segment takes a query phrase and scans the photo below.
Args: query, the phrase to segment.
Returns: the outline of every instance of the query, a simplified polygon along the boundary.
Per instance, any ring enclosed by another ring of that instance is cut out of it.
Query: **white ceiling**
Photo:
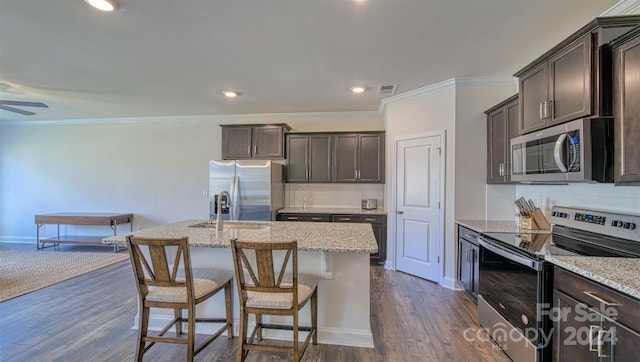
[[[47,102],[49,109],[33,109],[38,115],[24,116],[0,110],[0,122],[101,118],[315,112],[375,111],[384,97],[377,94],[378,85],[398,84],[398,94],[456,77],[508,77],[616,3],[612,0],[191,0],[120,0],[120,9],[113,13],[102,13],[90,7],[82,0],[0,0],[0,99]],[[359,95],[350,94],[348,87],[356,84],[366,85],[371,90]],[[229,87],[243,93],[235,99],[225,99],[220,92]]]

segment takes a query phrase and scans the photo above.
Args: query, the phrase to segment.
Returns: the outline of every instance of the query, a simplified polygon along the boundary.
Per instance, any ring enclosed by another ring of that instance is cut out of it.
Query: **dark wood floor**
[[[136,311],[136,291],[129,261],[124,261],[100,270],[0,303],[0,361],[134,361],[136,331],[131,329]],[[475,304],[462,292],[455,292],[432,283],[403,273],[385,270],[382,266],[371,266],[371,323],[376,349],[327,345],[310,346],[303,358],[307,361],[509,361],[505,356],[482,338],[466,339],[464,332],[468,327],[474,330],[466,336],[475,336],[478,329]],[[236,358],[237,339],[219,338],[195,358],[199,361],[230,361]],[[184,359],[185,347],[161,344],[152,347],[145,357],[146,361],[179,361]],[[290,360],[287,355],[251,352],[248,361],[267,361]],[[110,248],[71,246],[63,246],[46,250],[112,252]],[[0,250],[36,249],[30,244],[0,243]]]

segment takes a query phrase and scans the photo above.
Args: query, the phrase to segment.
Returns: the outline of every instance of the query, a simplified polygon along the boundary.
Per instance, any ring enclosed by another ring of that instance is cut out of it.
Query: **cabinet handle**
[[[257,155],[257,145],[254,145],[253,148],[253,156]]]
[[[298,220],[298,217],[287,217],[287,220]]]
[[[544,119],[543,108],[544,107],[543,104],[545,102],[540,102],[539,107],[539,116],[540,120],[543,120]]]
[[[547,105],[546,110],[546,118],[551,118],[552,120],[554,112],[553,101],[547,101],[546,104]]]
[[[592,292],[583,291],[584,294],[594,299],[607,306],[618,306],[619,304],[612,302],[607,301],[597,296]]]
[[[465,234],[465,237],[469,239],[473,239],[477,237],[474,235],[469,234]]]
[[[338,220],[343,221],[351,221],[351,219],[349,218],[341,218]]]
[[[604,335],[610,331],[602,330],[604,329],[599,329],[597,332],[597,356],[600,357],[609,357],[608,355],[604,354],[603,353],[603,347],[604,343],[603,336]]]
[[[589,351],[595,352],[598,351],[599,348],[598,347],[594,348],[593,345],[593,337],[595,333],[599,333],[600,327],[597,325],[590,325],[589,328]]]
[[[370,218],[365,218],[365,221],[369,221],[374,222],[378,220],[371,218]]]
[[[322,218],[320,217],[312,217],[311,220],[322,220]]]
[[[504,163],[501,162],[499,165],[499,176],[504,176]]]

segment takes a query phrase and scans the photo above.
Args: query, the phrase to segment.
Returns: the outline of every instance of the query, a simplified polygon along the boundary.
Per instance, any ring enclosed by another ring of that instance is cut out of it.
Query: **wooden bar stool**
[[[249,351],[253,350],[291,353],[294,361],[299,361],[304,354],[310,340],[317,345],[317,291],[318,277],[302,274],[298,275],[297,241],[273,242],[261,242],[239,241],[234,238],[231,242],[237,286],[240,299],[240,324],[238,361],[244,361]],[[277,346],[264,343],[254,343],[255,339],[262,341],[262,329],[284,329],[293,331],[293,342],[291,346]],[[293,316],[293,325],[273,324],[262,324],[262,317],[264,315]],[[311,327],[299,327],[299,311],[310,300],[311,310]],[[247,338],[248,320],[249,314],[254,314],[256,318],[256,324],[250,336]],[[309,333],[300,347],[298,334],[301,330]],[[273,263],[279,261],[282,256],[282,263]]]
[[[137,350],[137,360],[142,361],[144,353],[157,342],[183,344],[187,346],[187,361],[192,361],[194,357],[226,330],[228,338],[233,338],[232,294],[231,289],[232,272],[207,269],[192,269],[187,238],[146,238],[127,236],[127,243],[138,290],[139,302],[139,328]],[[223,289],[225,294],[226,318],[216,318],[196,319],[196,305],[208,299]],[[173,309],[175,318],[156,335],[152,336],[148,334],[150,307]],[[219,329],[196,348],[195,343],[195,322],[216,323],[223,323]],[[175,247],[177,249],[176,256],[170,265],[168,257]],[[164,336],[175,325],[175,337]],[[187,322],[187,332],[184,338],[182,327]],[[149,258],[144,254],[141,247],[147,247]],[[182,313],[186,308],[189,317],[184,318]]]

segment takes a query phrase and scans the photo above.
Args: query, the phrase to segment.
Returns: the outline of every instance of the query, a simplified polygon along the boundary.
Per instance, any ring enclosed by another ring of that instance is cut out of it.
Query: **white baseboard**
[[[444,277],[446,278],[443,278],[441,285],[442,286],[449,289],[455,290],[459,290],[461,289],[457,283],[455,279],[448,277]]]
[[[23,243],[33,243],[35,247],[36,240],[35,237],[14,236],[0,236],[0,242],[4,242]]]
[[[372,332],[365,330],[344,329],[336,328],[322,327],[318,329],[318,343],[368,348],[374,348]],[[173,319],[171,316],[151,315],[149,322],[149,330],[158,331],[162,329]],[[291,340],[291,332],[278,330],[264,330],[263,336],[268,339],[285,340]],[[222,325],[210,323],[200,323],[196,325],[196,333],[205,334],[213,334]],[[234,320],[234,335],[239,336],[239,320]],[[132,329],[137,329],[138,318],[137,315]],[[255,326],[255,322],[249,322],[249,331]],[[226,331],[223,335],[226,335]]]

